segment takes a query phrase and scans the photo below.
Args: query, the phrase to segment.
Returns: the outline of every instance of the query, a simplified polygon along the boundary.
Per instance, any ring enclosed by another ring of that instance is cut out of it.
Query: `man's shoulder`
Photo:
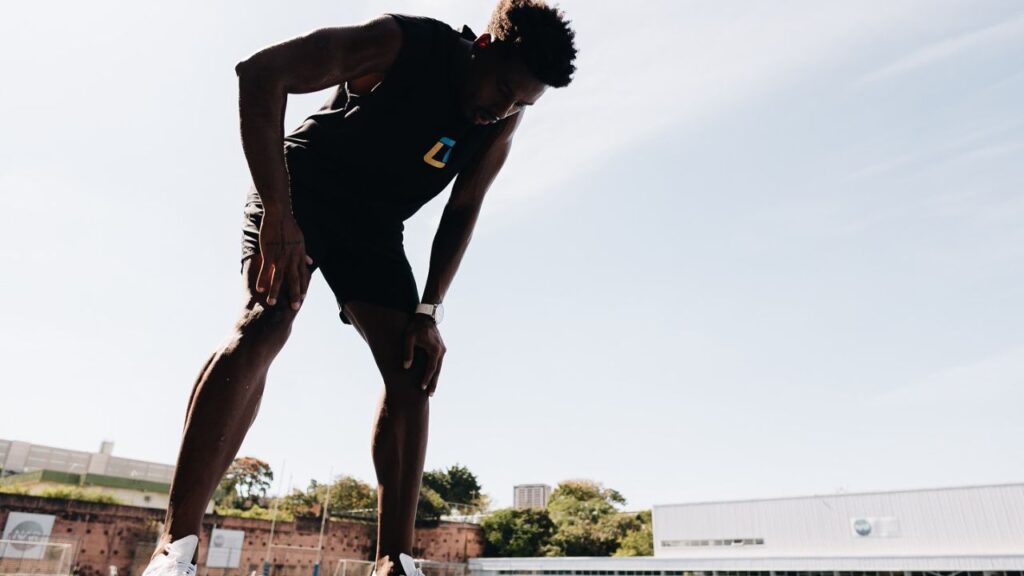
[[[396,13],[385,13],[396,22],[401,32],[401,46],[390,73],[393,78],[403,78],[410,82],[421,82],[429,78],[440,78],[444,76],[443,70],[450,65],[455,47],[458,43],[459,33],[446,23],[437,19],[424,16]]]
[[[438,19],[426,16],[400,13],[386,13],[385,15],[394,19],[402,31],[403,35],[451,35],[457,33],[450,25]]]

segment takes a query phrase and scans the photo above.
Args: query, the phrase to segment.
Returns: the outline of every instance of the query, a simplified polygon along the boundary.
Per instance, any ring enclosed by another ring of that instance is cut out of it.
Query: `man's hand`
[[[291,214],[277,213],[272,211],[264,213],[260,228],[259,239],[262,262],[256,285],[257,292],[261,293],[269,291],[266,301],[267,305],[274,306],[276,302],[282,285],[286,285],[293,310],[298,310],[307,292],[311,274],[309,266],[314,261],[306,254],[303,234]]]
[[[427,391],[428,396],[432,396],[436,388],[443,359],[446,349],[434,320],[423,314],[414,314],[405,332],[405,350],[403,366],[406,370],[412,366],[415,347],[419,346],[424,349],[428,357],[427,365],[421,385],[422,389]]]

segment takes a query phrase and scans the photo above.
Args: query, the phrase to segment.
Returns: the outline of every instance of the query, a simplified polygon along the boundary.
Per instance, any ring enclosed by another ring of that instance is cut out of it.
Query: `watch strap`
[[[437,309],[439,304],[420,303],[416,306],[415,313],[422,314],[429,316],[436,322],[438,321]]]

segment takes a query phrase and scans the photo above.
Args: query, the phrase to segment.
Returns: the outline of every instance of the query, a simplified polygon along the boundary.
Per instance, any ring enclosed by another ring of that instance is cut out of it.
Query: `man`
[[[429,400],[437,385],[445,350],[438,328],[444,299],[469,241],[484,195],[506,158],[525,108],[534,105],[549,87],[567,86],[575,69],[574,34],[561,12],[537,0],[500,0],[485,33],[477,37],[465,27],[460,33],[435,19],[389,14],[359,25],[320,29],[259,51],[237,65],[242,143],[253,180],[244,209],[241,273],[245,279],[245,305],[229,339],[209,359],[197,378],[190,400],[163,533],[144,576],[192,576],[204,509],[255,418],[270,364],[285,344],[314,270],[319,268],[336,297],[342,322],[353,325],[369,346],[385,384],[377,410],[372,450],[378,483],[377,575],[416,575],[412,552],[414,522],[427,443]],[[433,242],[428,275],[421,299],[402,245],[404,221],[454,180],[454,185]],[[337,85],[328,102],[287,137],[282,131],[287,94],[316,91]]]

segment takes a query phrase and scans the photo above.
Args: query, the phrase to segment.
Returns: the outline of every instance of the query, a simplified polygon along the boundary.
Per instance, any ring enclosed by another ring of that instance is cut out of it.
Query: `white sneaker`
[[[418,568],[416,567],[415,560],[410,556],[404,553],[400,553],[399,558],[402,568],[406,576],[424,576],[423,572]],[[376,564],[371,571],[371,576],[377,576],[376,571]]]
[[[168,553],[164,555],[159,555],[151,561],[141,576],[195,576],[197,566],[191,562],[198,543],[198,535],[189,535],[165,545],[164,550]]]
[[[399,558],[404,572],[406,576],[424,576],[423,572],[416,566],[415,561],[412,557],[404,553],[400,553]]]

